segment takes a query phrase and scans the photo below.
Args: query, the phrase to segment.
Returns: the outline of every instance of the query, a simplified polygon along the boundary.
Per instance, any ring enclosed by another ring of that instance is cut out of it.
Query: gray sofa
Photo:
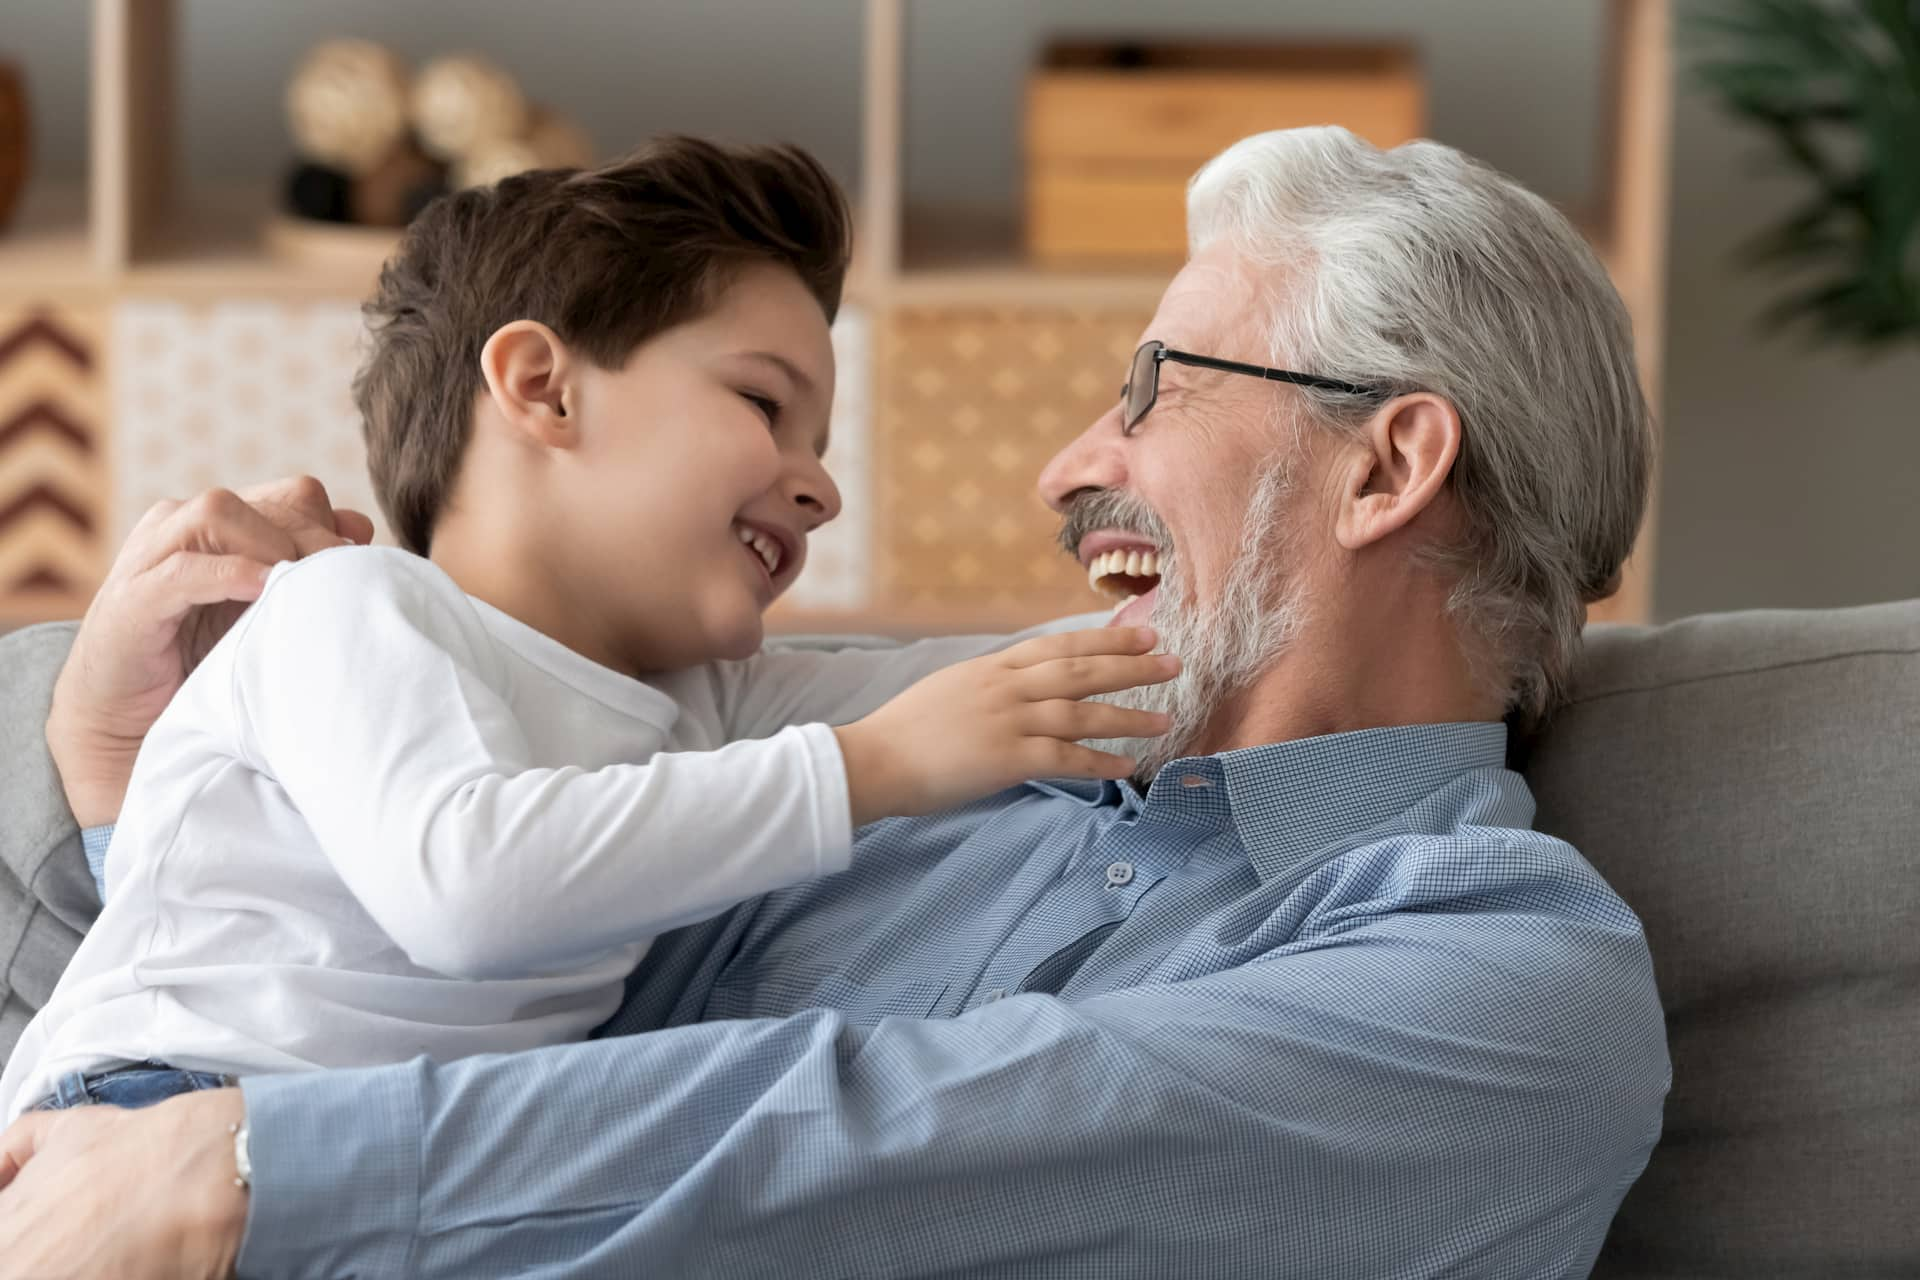
[[[1573,702],[1539,738],[1514,748],[1539,798],[1539,825],[1574,842],[1645,919],[1664,999],[1675,1074],[1662,1143],[1621,1209],[1595,1275],[1604,1277],[1845,1280],[1920,1276],[1920,601],[1833,612],[1740,614],[1698,618],[1659,628],[1595,628]],[[0,1045],[2,1056],[49,990],[96,907],[76,835],[46,757],[41,733],[53,678],[71,630],[51,625],[0,638]]]

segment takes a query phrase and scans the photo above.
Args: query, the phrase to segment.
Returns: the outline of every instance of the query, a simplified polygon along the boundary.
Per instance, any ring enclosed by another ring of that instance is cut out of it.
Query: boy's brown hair
[[[710,309],[744,264],[768,260],[792,267],[832,321],[837,310],[850,253],[850,221],[843,193],[816,161],[798,147],[725,145],[683,136],[661,136],[620,161],[594,170],[539,170],[436,200],[415,219],[364,307],[372,346],[354,381],[374,490],[398,541],[415,553],[426,554],[469,440],[474,398],[484,387],[479,358],[487,339],[506,323],[527,318],[544,323],[575,351],[604,369],[620,368],[641,343]]]

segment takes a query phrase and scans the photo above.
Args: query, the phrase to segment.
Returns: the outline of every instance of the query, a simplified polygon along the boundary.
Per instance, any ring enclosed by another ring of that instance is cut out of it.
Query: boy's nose
[[[809,531],[830,522],[840,514],[842,501],[838,488],[823,467],[816,463],[810,467],[804,468],[789,477],[786,487],[788,499],[802,511]]]

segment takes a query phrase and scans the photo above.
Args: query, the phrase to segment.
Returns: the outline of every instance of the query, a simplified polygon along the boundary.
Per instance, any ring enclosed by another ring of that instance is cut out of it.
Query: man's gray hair
[[[1464,436],[1450,482],[1465,516],[1464,539],[1429,554],[1458,577],[1448,609],[1494,663],[1512,709],[1533,720],[1563,698],[1588,604],[1613,589],[1641,522],[1651,482],[1654,427],[1637,375],[1629,317],[1601,262],[1570,223],[1544,200],[1450,147],[1422,140],[1382,152],[1341,128],[1319,127],[1257,134],[1230,147],[1195,175],[1188,190],[1189,245],[1195,254],[1221,238],[1275,273],[1268,337],[1272,362],[1352,383],[1439,394],[1455,406]],[[1382,401],[1308,389],[1310,416],[1332,429],[1357,432]]]

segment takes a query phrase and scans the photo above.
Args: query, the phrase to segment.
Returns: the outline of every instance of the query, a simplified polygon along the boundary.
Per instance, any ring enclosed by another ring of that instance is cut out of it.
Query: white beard
[[[1095,696],[1092,700],[1168,714],[1170,731],[1158,738],[1090,739],[1085,745],[1136,759],[1135,782],[1144,788],[1164,766],[1196,749],[1211,718],[1226,700],[1250,686],[1299,636],[1308,618],[1304,587],[1288,570],[1289,539],[1284,531],[1283,506],[1292,485],[1292,469],[1285,458],[1266,467],[1250,499],[1243,527],[1242,550],[1229,568],[1219,597],[1203,608],[1192,604],[1180,554],[1163,542],[1159,591],[1149,622],[1159,635],[1160,650],[1182,658],[1182,673],[1166,683]]]

